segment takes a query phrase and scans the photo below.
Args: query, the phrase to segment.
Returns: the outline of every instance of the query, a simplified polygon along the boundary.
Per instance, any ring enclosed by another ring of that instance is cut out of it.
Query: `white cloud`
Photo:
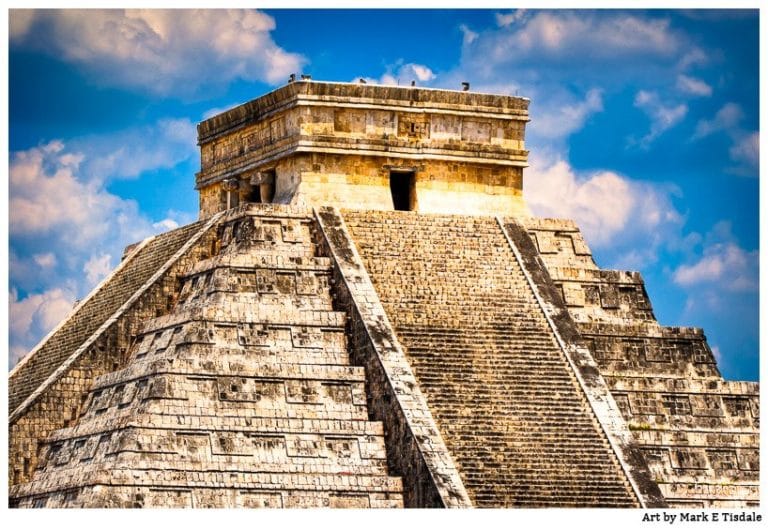
[[[526,18],[528,11],[525,9],[518,9],[514,11],[509,13],[496,13],[495,17],[497,25],[501,27],[506,27],[518,22]]]
[[[682,71],[686,70],[693,66],[702,66],[707,64],[711,58],[700,48],[696,47],[692,47],[681,57],[678,63],[677,68]]]
[[[94,255],[90,257],[83,267],[83,272],[85,272],[87,281],[90,284],[95,285],[109,274],[113,267],[111,261],[111,256],[108,254],[102,254],[98,256]]]
[[[148,128],[106,137],[67,143],[57,140],[26,150],[11,153],[9,168],[9,273],[12,287],[11,304],[10,348],[13,362],[22,354],[32,348],[68,311],[76,297],[82,297],[113,268],[111,256],[120,256],[125,245],[141,240],[151,234],[178,226],[177,219],[188,220],[185,212],[167,212],[166,218],[154,223],[140,212],[137,204],[109,192],[106,187],[108,175],[97,175],[99,168],[118,174],[172,166],[175,160],[187,156],[160,149],[151,154],[150,144],[180,142],[187,136],[186,121],[163,120],[154,131]],[[114,157],[110,166],[103,162],[110,150],[119,149],[125,139],[132,139],[135,160]]]
[[[12,40],[19,38],[27,33],[35,17],[35,11],[30,9],[11,9],[9,12],[9,39]]]
[[[585,53],[592,59],[598,58],[621,57],[639,54],[672,55],[681,48],[682,40],[670,27],[669,20],[664,18],[646,18],[626,13],[602,14],[567,11],[542,11],[529,16],[523,16],[517,12],[507,15],[497,15],[498,30],[487,34],[485,53],[490,52],[489,59],[495,62],[504,57],[505,61],[515,62],[529,55],[552,58],[578,57],[582,60]]]
[[[472,31],[466,24],[462,24],[458,27],[462,33],[463,37],[463,44],[465,45],[470,44],[476,40],[480,35],[476,32]]]
[[[414,63],[406,63],[398,62],[395,65],[388,67],[386,72],[379,78],[375,78],[360,76],[354,78],[352,82],[357,82],[362,79],[369,83],[388,85],[397,85],[406,86],[410,85],[412,81],[417,81],[422,84],[427,84],[436,78],[436,74],[427,66]]]
[[[35,263],[39,266],[44,269],[49,269],[55,266],[57,261],[55,255],[49,252],[42,254],[36,254],[32,256]]]
[[[680,74],[677,79],[676,87],[682,92],[696,96],[711,96],[713,91],[711,86],[699,79]]]
[[[641,90],[637,92],[634,102],[634,105],[644,111],[651,120],[651,124],[649,132],[639,141],[639,145],[644,148],[648,148],[653,141],[666,131],[680,122],[687,115],[688,108],[686,104],[670,105],[662,102],[657,92]]]
[[[603,110],[602,93],[600,89],[590,89],[581,101],[564,103],[560,105],[550,104],[539,113],[532,110],[532,121],[529,130],[536,135],[549,139],[566,137],[572,133],[581,129],[589,116]]]
[[[733,242],[719,242],[704,248],[702,257],[692,264],[679,266],[674,272],[673,279],[676,284],[685,287],[691,287],[699,284],[716,283],[721,288],[731,291],[756,291],[758,287],[758,268],[759,258],[758,251],[747,251]]]
[[[15,289],[11,290],[9,297],[9,314],[10,348],[9,365],[13,366],[51,329],[63,318],[69,313],[73,306],[75,298],[74,293],[68,290],[59,288],[54,288],[39,294],[33,294],[21,299]]]
[[[743,118],[744,114],[740,106],[734,102],[729,102],[719,109],[715,116],[712,120],[700,120],[697,124],[694,139],[702,138],[710,135],[716,132],[723,131],[729,132],[735,129]]]
[[[163,232],[172,230],[179,227],[179,223],[172,219],[167,218],[160,221],[153,223],[152,226],[155,229]]]
[[[110,84],[141,89],[157,94],[194,93],[202,86],[225,85],[233,80],[264,81],[274,84],[285,80],[291,72],[299,72],[305,60],[301,55],[286,52],[273,41],[270,32],[276,28],[272,17],[254,10],[233,9],[201,10],[140,9],[136,10],[26,10],[18,16],[11,10],[11,39],[16,43],[43,49],[64,59],[82,66]]]
[[[78,169],[81,158],[60,154],[64,148],[63,142],[55,141],[42,146],[13,154],[10,166],[9,226],[11,235],[41,234],[53,228],[67,226],[82,230],[78,238],[82,245],[88,245],[95,236],[103,232],[102,218],[93,219],[94,212],[111,211],[120,207],[121,200],[117,197],[104,192],[96,187],[79,181],[75,175]]]
[[[671,204],[668,191],[659,186],[646,182],[637,181],[612,171],[597,171],[578,174],[564,159],[548,160],[533,156],[531,160],[531,166],[526,172],[524,190],[526,199],[535,215],[545,217],[557,217],[575,219],[591,246],[606,247],[625,243],[636,244],[639,238],[645,241],[643,248],[648,252],[641,257],[636,255],[637,263],[653,260],[656,247],[663,243],[664,229],[681,225],[681,217]]]
[[[387,71],[379,80],[378,83],[388,85],[408,85],[413,81],[417,81],[421,83],[427,83],[436,77],[432,70],[428,66],[413,63],[401,64],[394,72]]]
[[[194,157],[197,153],[196,143],[197,137],[196,125],[188,119],[163,118],[150,125],[128,129],[108,135],[90,136],[76,139],[69,142],[72,149],[87,151],[89,156],[83,163],[82,178],[101,180],[107,178],[134,178],[149,170],[172,168],[181,162]]]

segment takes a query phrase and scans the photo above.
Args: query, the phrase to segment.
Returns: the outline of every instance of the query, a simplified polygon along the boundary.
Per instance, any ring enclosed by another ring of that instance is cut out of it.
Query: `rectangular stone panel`
[[[599,286],[601,306],[605,309],[614,309],[620,307],[620,300],[618,291],[615,285],[609,284],[603,284]]]
[[[322,436],[314,435],[286,435],[286,451],[288,456],[293,457],[297,457],[318,458],[325,457],[325,448]]]
[[[283,384],[279,382],[266,381],[262,381],[251,378],[239,377],[218,377],[216,383],[216,391],[219,400],[224,401],[247,402],[258,402],[264,399],[269,399],[274,400],[283,398],[284,393]]]
[[[291,403],[322,404],[322,386],[319,381],[305,380],[289,380],[285,382],[286,402]]]
[[[709,467],[705,451],[702,449],[696,449],[672,448],[670,451],[672,464],[674,468],[681,469],[706,469]]]
[[[203,457],[211,453],[211,442],[209,434],[205,432],[199,432],[191,431],[189,432],[176,432],[175,439],[173,445],[175,450],[179,455],[199,458]]]
[[[211,433],[211,445],[213,454],[226,455],[235,455],[250,456],[254,453],[253,442],[252,438],[245,433],[241,432],[225,431]]]
[[[690,395],[691,413],[695,416],[704,416],[719,417],[724,415],[721,398],[717,395]]]
[[[291,337],[293,348],[323,348],[324,343],[322,330],[320,328],[310,327],[291,327]]]
[[[188,489],[166,489],[152,488],[146,498],[144,507],[149,508],[190,508],[193,506],[192,497],[192,491]]]
[[[239,345],[245,347],[268,347],[274,344],[274,341],[271,336],[268,325],[255,323],[244,323],[237,326],[238,342]]]
[[[251,442],[255,458],[259,461],[268,463],[281,462],[285,461],[287,453],[285,435],[276,435],[271,436],[263,435],[251,435]]]
[[[735,397],[722,397],[724,408],[728,415],[735,417],[745,417],[743,418],[751,417],[750,402],[749,398]]]
[[[461,116],[445,115],[431,115],[431,137],[434,139],[453,139],[457,140],[461,139]]]
[[[661,395],[663,405],[670,415],[690,415],[692,411],[690,398],[688,395],[668,394]]]
[[[711,467],[718,471],[729,471],[738,470],[738,458],[735,450],[718,450],[708,449],[707,454]]]
[[[325,446],[327,453],[334,455],[337,459],[348,460],[360,460],[361,454],[359,444],[357,438],[334,438],[325,436]]]
[[[245,508],[282,508],[283,506],[282,495],[278,492],[272,492],[244,491],[242,490],[238,492],[237,499],[237,506]]]
[[[461,137],[462,141],[481,143],[490,143],[491,127],[489,121],[472,120],[464,118],[462,124],[462,128]]]
[[[285,220],[281,222],[281,233],[283,242],[288,243],[302,243],[305,239],[300,220]]]
[[[334,112],[334,130],[337,132],[357,134],[361,134],[365,132],[366,117],[364,111],[351,109],[336,109]]]
[[[339,495],[335,494],[329,496],[329,508],[346,508],[353,509],[370,508],[370,500],[368,495]]]

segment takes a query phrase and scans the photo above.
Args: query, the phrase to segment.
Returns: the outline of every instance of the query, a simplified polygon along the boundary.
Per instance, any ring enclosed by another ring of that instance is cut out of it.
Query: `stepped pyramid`
[[[524,98],[438,90],[296,81],[198,125],[202,167],[197,176],[201,221],[129,246],[119,267],[9,374],[9,478],[12,507],[744,507],[758,504],[758,384],[723,381],[701,329],[659,326],[638,273],[599,270],[577,227],[571,221],[533,218],[522,200],[522,172],[527,160],[524,138],[528,101]]]

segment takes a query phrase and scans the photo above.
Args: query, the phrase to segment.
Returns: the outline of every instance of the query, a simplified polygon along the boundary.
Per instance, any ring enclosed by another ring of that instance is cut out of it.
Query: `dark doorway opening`
[[[257,203],[261,203],[260,186],[252,184],[247,198],[247,202]]]
[[[411,211],[415,209],[415,175],[413,171],[390,171],[390,187],[394,209],[404,211]]]
[[[254,178],[251,182],[251,187],[248,196],[248,202],[263,203],[269,203],[273,202],[275,194],[276,170],[273,169],[260,172],[257,178]]]

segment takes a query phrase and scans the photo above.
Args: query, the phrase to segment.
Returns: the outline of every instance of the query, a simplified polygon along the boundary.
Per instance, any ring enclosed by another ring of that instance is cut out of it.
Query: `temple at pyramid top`
[[[329,205],[370,210],[410,210],[433,213],[500,215],[528,215],[522,195],[522,172],[528,161],[524,143],[529,100],[521,97],[410,87],[297,80],[258,98],[210,118],[198,125],[198,140],[201,150],[201,170],[195,177],[200,196],[200,215],[202,219],[245,202],[289,204],[303,206]]]

